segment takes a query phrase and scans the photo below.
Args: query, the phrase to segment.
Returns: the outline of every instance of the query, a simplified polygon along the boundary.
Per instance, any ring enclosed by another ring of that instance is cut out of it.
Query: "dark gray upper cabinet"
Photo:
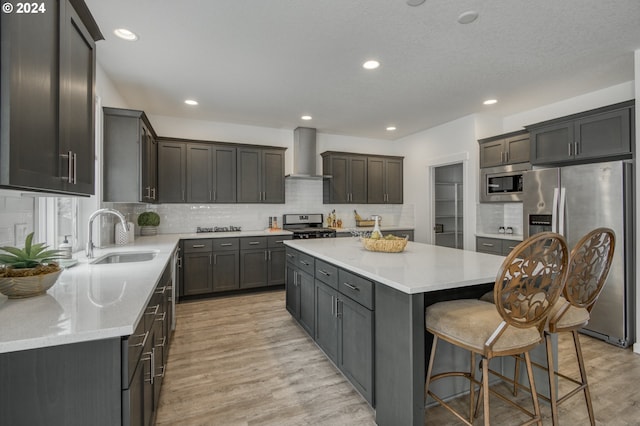
[[[519,131],[479,140],[480,150],[480,167],[482,168],[527,162],[530,160],[530,144],[529,133],[526,131]]]
[[[157,158],[158,154],[157,137],[146,116],[143,111],[103,107],[104,116],[103,161],[104,166],[103,201],[116,202],[143,202],[150,203],[157,202],[158,191],[157,186]]]
[[[631,158],[634,138],[633,122],[635,113],[634,101],[628,101],[605,107],[531,125],[525,127],[530,131],[531,149],[531,163],[535,165],[549,165],[567,163],[577,163],[602,160]]]
[[[198,143],[187,143],[187,161],[186,165],[187,187],[186,201],[197,203],[232,203],[236,201],[236,148],[232,146]]]
[[[160,140],[158,144],[158,200],[162,203],[182,203],[186,202],[186,184],[187,144],[180,141]]]
[[[237,155],[237,202],[242,203],[285,203],[284,186],[284,149],[267,148],[239,147]]]
[[[377,157],[369,156],[367,160],[367,198],[369,204],[403,204],[403,159],[400,157],[395,158],[387,157]]]
[[[341,153],[331,152],[326,152],[322,154],[323,160],[323,175],[329,175],[332,177],[324,179],[323,202],[326,203],[337,204],[356,203],[360,204],[367,203],[367,156],[358,154]]]
[[[3,129],[0,136],[0,186],[60,193],[86,195],[94,193],[94,130],[95,41],[103,38],[83,1],[50,0],[43,2],[47,13],[30,14],[4,13],[0,16],[2,71],[0,78],[2,93],[0,100],[0,119]]]

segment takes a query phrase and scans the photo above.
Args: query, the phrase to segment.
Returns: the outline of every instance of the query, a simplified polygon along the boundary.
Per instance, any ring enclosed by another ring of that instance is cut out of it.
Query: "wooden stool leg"
[[[471,351],[470,354],[470,391],[469,414],[469,423],[473,423],[475,415],[474,411],[475,383],[474,384],[475,376],[475,352]]]
[[[554,426],[559,425],[558,402],[558,390],[556,384],[554,360],[553,359],[553,349],[551,337],[549,333],[545,332],[545,341],[547,360],[547,367],[550,398],[552,417],[552,423]]]
[[[514,369],[514,374],[513,378],[514,378],[513,390],[512,392],[514,396],[517,396],[518,392],[518,388],[517,383],[519,379],[520,369],[520,360],[518,356],[514,357],[515,362]]]
[[[587,407],[591,425],[595,426],[595,419],[592,402],[588,385],[587,378],[586,369],[584,365],[584,361],[583,356],[581,351],[581,347],[579,339],[578,330],[572,331],[577,358],[578,363],[581,377],[581,381],[584,387],[583,388]]]
[[[536,391],[534,378],[532,366],[529,352],[525,352],[524,354],[527,371],[531,392],[534,409],[534,413],[537,419],[537,425],[542,426],[541,412],[537,395],[537,391]]]

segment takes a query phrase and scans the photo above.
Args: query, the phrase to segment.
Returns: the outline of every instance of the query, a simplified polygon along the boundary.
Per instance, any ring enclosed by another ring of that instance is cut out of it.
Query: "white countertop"
[[[150,237],[138,237],[133,244],[93,250],[96,259],[105,254],[116,252],[157,250],[158,254],[153,260],[118,264],[94,265],[89,264],[83,254],[73,256],[80,261],[76,266],[64,270],[56,284],[44,295],[23,299],[10,299],[0,294],[0,353],[125,336],[133,333],[174,250],[180,239],[245,237],[283,235],[292,234],[287,231],[261,231],[255,231],[179,234],[166,234]]]
[[[509,240],[518,241],[523,241],[523,235],[519,234],[493,233],[476,233],[475,235],[478,237],[493,238]]]
[[[389,253],[371,252],[364,249],[361,242],[355,238],[338,238],[334,239],[297,240],[284,241],[286,245],[320,259],[405,293],[411,294],[463,287],[478,284],[494,282],[504,257],[413,242],[409,242],[403,253]]]
[[[336,228],[336,233],[350,233],[351,231],[355,231],[364,232],[371,231],[375,228],[372,226],[370,227],[352,227]],[[415,228],[411,226],[380,226],[380,230],[383,232],[387,231],[408,230],[412,230]]]

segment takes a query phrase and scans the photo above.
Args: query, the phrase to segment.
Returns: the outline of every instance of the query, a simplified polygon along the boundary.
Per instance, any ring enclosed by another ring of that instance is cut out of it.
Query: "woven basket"
[[[25,298],[39,295],[44,293],[55,284],[60,274],[62,273],[62,268],[60,270],[46,274],[20,277],[0,277],[0,292],[12,299],[21,298]]]
[[[407,238],[388,240],[382,239],[362,238],[364,249],[371,251],[378,252],[396,253],[404,251],[408,241]]]

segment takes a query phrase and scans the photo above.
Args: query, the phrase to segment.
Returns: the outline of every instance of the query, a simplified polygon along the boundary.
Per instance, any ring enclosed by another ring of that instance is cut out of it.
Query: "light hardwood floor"
[[[177,305],[177,326],[171,346],[157,417],[157,425],[374,425],[375,413],[285,310],[284,291],[267,292],[182,303]],[[585,336],[581,337],[597,422],[603,425],[640,425],[640,394],[637,390],[640,379],[640,357],[629,349],[623,350]],[[583,398],[576,396],[559,407],[562,425],[578,425],[589,424]],[[513,411],[495,398],[491,399],[491,419],[494,424],[514,424]],[[456,419],[440,406],[427,409],[427,425],[457,425]],[[560,339],[560,366],[563,371],[577,371],[571,358],[562,354],[571,354],[571,339]],[[549,406],[542,405],[544,424],[551,424]],[[466,399],[459,404],[466,408]]]

